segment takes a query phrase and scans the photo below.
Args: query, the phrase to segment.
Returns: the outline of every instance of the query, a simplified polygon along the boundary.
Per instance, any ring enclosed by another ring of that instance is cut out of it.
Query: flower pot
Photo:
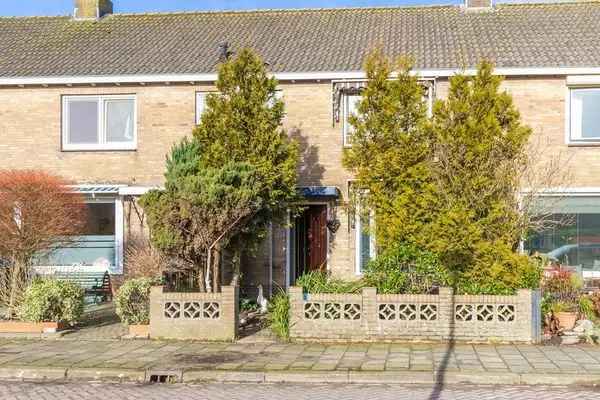
[[[149,325],[129,325],[129,336],[139,338],[148,338],[149,336]]]
[[[15,321],[0,321],[0,333],[55,333],[60,330],[64,328],[64,324],[55,322],[45,322],[37,323],[33,322]]]
[[[575,312],[558,312],[554,315],[559,321],[559,325],[561,329],[571,330],[574,326],[577,320],[578,314]]]

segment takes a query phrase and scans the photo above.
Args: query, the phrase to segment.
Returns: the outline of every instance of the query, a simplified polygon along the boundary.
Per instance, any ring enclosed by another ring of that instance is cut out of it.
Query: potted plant
[[[579,310],[577,305],[578,304],[564,301],[555,301],[550,307],[551,312],[558,321],[561,329],[569,330],[574,327],[579,315]]]
[[[544,299],[547,299],[549,306],[549,311],[554,319],[558,320],[559,328],[563,330],[569,330],[573,328],[580,314],[580,309],[579,305],[583,283],[581,279],[577,274],[567,270],[559,270],[558,272],[545,279],[542,285],[542,290],[544,294]]]
[[[116,312],[123,323],[128,325],[129,329],[129,335],[132,337],[145,338],[149,338],[149,323],[150,319],[149,312],[150,290],[156,280],[149,278],[137,278],[126,281],[118,290],[115,298],[116,308]]]

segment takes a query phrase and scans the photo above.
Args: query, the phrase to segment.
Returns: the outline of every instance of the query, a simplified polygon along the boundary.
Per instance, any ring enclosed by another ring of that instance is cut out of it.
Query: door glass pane
[[[107,142],[129,142],[133,141],[134,135],[134,100],[107,100],[105,104],[106,114],[106,130]]]
[[[98,143],[98,102],[95,100],[70,100],[67,102],[68,112],[68,143],[73,144],[93,144]]]
[[[363,216],[361,217],[361,221],[360,244],[360,255],[361,259],[360,261],[361,271],[362,271],[371,258],[372,251],[371,250],[370,222],[370,216]]]
[[[581,139],[600,138],[600,89],[579,89],[573,91],[572,104],[572,135],[575,139],[579,138]]]

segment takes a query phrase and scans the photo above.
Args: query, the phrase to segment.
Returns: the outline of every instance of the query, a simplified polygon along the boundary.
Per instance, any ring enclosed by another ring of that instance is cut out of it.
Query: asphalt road
[[[201,399],[214,400],[270,399],[285,400],[370,400],[403,399],[418,400],[449,399],[472,400],[533,399],[538,400],[553,399],[570,400],[598,399],[600,395],[600,388],[497,386],[456,386],[441,388],[422,386],[369,385],[336,385],[216,384],[194,385],[166,385],[162,384],[148,385],[121,384],[65,383],[0,382],[0,400],[77,400],[81,399],[126,400],[197,400]]]

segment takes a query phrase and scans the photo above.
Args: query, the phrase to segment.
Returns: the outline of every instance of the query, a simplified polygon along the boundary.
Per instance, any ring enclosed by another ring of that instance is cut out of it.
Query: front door
[[[318,270],[325,270],[327,261],[327,205],[308,205],[295,222],[295,246],[296,252],[295,257],[295,279],[307,272]]]

